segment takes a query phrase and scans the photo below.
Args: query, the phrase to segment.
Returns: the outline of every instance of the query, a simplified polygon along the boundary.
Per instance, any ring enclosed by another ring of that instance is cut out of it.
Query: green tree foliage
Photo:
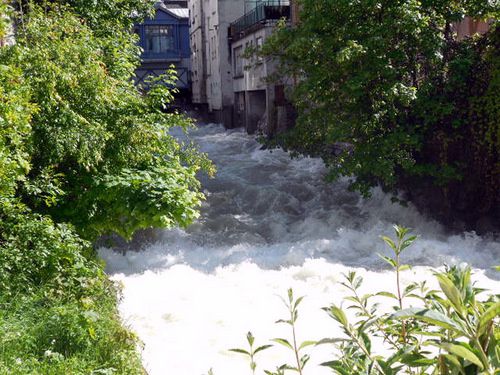
[[[139,228],[188,225],[198,215],[197,208],[203,198],[195,175],[202,169],[211,174],[213,167],[207,158],[189,145],[180,143],[168,132],[173,126],[187,127],[191,125],[189,120],[179,114],[166,114],[165,108],[173,98],[173,72],[152,81],[150,90],[144,94],[133,85],[133,73],[139,61],[139,51],[130,28],[135,19],[152,10],[152,3],[135,0],[118,1],[17,2],[14,8],[0,0],[0,38],[13,21],[16,25],[16,44],[0,48],[0,374],[143,374],[138,354],[136,337],[121,326],[116,307],[118,289],[107,278],[90,242],[102,234],[114,232],[128,238]]]
[[[189,121],[178,114],[166,114],[162,111],[172,98],[170,92],[165,86],[158,84],[146,94],[141,95],[133,84],[128,62],[129,50],[113,52],[120,55],[116,60],[125,62],[121,68],[114,62],[113,71],[108,70],[106,50],[90,28],[65,7],[57,7],[56,11],[32,7],[28,19],[18,36],[16,45],[2,52],[2,56],[8,64],[21,72],[29,86],[30,103],[36,108],[31,121],[31,132],[26,143],[31,168],[26,180],[19,189],[23,202],[36,211],[49,214],[57,221],[73,223],[81,234],[91,239],[106,232],[116,232],[128,238],[135,230],[152,226],[165,227],[179,224],[186,225],[197,216],[196,208],[202,198],[195,175],[201,167],[210,170],[209,162],[202,156],[178,143],[167,131],[173,126],[189,126]]]
[[[462,20],[466,14],[474,17],[498,19],[500,9],[497,2],[477,1],[444,1],[300,0],[300,23],[292,27],[281,26],[264,47],[262,53],[279,58],[281,78],[294,82],[292,99],[298,110],[297,126],[279,140],[284,146],[300,152],[322,156],[330,169],[330,177],[353,176],[352,187],[366,193],[376,182],[393,188],[402,176],[416,176],[430,178],[438,185],[445,185],[465,177],[473,157],[464,144],[472,132],[475,151],[490,156],[480,173],[483,179],[498,167],[497,139],[499,99],[488,94],[498,80],[497,21],[491,21],[491,31],[486,37],[459,42],[453,38],[453,22]],[[481,127],[474,128],[472,117],[483,119]],[[471,188],[476,190],[481,182],[477,175]]]
[[[10,66],[4,65],[0,65],[0,173],[0,204],[3,199],[14,195],[16,187],[19,182],[23,181],[29,170],[29,157],[26,146],[26,138],[30,134],[31,128],[30,121],[33,107],[29,100],[29,90],[23,83],[23,79],[20,70]]]

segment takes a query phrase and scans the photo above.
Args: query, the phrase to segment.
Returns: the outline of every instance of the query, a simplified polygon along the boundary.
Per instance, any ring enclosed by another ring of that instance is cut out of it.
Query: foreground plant
[[[248,356],[250,363],[250,367],[253,375],[255,373],[257,366],[257,365],[255,361],[255,355],[260,352],[269,348],[273,346],[271,345],[263,345],[256,348],[254,348],[254,343],[255,339],[251,332],[248,332],[246,337],[249,346],[249,350],[247,350],[239,348],[230,349],[230,351],[242,354]]]
[[[303,369],[311,357],[307,354],[302,354],[302,349],[316,343],[313,341],[305,341],[299,344],[297,343],[296,330],[296,324],[298,317],[298,307],[304,298],[303,296],[296,299],[294,297],[292,288],[287,290],[288,301],[282,298],[283,302],[287,308],[290,316],[286,319],[281,319],[276,322],[279,323],[283,323],[290,326],[292,333],[292,342],[290,343],[287,339],[281,338],[276,338],[272,340],[278,343],[289,349],[293,352],[295,360],[295,365],[288,365],[286,364],[278,367],[278,370],[292,370],[297,372],[301,375],[303,374]],[[266,371],[267,374],[271,375],[275,375],[273,372]]]
[[[484,298],[477,297],[486,290],[475,287],[471,279],[471,269],[467,265],[446,267],[444,271],[434,273],[439,285],[439,290],[430,289],[425,282],[406,285],[401,284],[400,272],[410,267],[401,263],[401,255],[417,238],[406,228],[395,226],[396,238],[382,237],[393,253],[393,257],[381,256],[384,260],[392,266],[395,272],[395,292],[383,291],[372,294],[362,294],[363,278],[354,272],[349,272],[342,283],[350,292],[345,298],[343,307],[333,304],[323,310],[340,325],[344,333],[343,337],[326,338],[318,341],[317,345],[334,345],[339,353],[335,358],[322,364],[337,374],[344,375],[370,374],[375,375],[416,374],[455,375],[498,375],[500,371],[500,302],[498,294]],[[302,297],[294,301],[293,292],[289,290],[289,300],[285,302],[292,317],[284,322],[292,326],[293,342],[282,339],[274,340],[294,351],[298,366],[279,365],[276,372],[265,371],[269,375],[282,375],[289,371],[301,373],[309,356],[299,357],[300,350],[312,342],[306,342],[298,347],[295,341],[295,324],[297,317],[297,305],[302,301]],[[381,298],[388,298],[394,301],[393,311],[381,312],[377,301]],[[347,310],[354,311],[354,318],[348,318]]]

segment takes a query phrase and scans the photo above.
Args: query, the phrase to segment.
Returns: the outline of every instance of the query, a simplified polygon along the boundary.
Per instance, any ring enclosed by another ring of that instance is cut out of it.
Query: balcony
[[[235,41],[256,30],[264,25],[268,24],[268,21],[276,21],[282,18],[290,19],[290,8],[288,0],[268,0],[259,2],[256,7],[230,24],[229,31],[229,36],[230,40]]]

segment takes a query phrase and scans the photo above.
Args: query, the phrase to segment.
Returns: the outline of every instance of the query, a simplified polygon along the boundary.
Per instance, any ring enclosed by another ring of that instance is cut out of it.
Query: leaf
[[[300,304],[304,297],[302,296],[300,297],[295,301],[294,306],[293,308],[295,309],[293,310],[297,309],[298,305]]]
[[[480,336],[485,332],[491,320],[500,315],[500,301],[498,302],[497,302],[491,306],[483,313],[479,319],[477,330],[477,335]]]
[[[463,370],[463,366],[455,355],[447,354],[443,354],[442,357],[443,357],[457,369],[459,370],[461,374],[465,374]]]
[[[247,340],[250,346],[251,347],[252,347],[255,339],[251,332],[248,332],[247,335]]]
[[[484,366],[479,358],[470,350],[461,345],[454,344],[450,343],[442,343],[438,345],[438,346],[446,350],[450,353],[460,357],[467,360],[472,363],[478,366],[481,370],[484,369]]]
[[[340,323],[345,327],[348,325],[348,321],[346,316],[344,312],[338,307],[334,305],[333,305],[329,308],[327,308],[329,315]]]
[[[338,338],[325,338],[318,341],[317,341],[315,345],[332,344],[334,344],[342,342],[346,342],[351,341],[350,339]]]
[[[286,320],[280,319],[274,322],[277,323],[283,323],[287,324],[292,325],[292,321],[290,320]]]
[[[377,254],[378,256],[394,268],[396,268],[397,265],[394,259],[390,258],[390,257],[379,254]]]
[[[262,346],[261,346],[256,349],[255,348],[254,354],[256,354],[261,351],[265,350],[273,346],[271,345],[264,345]]]
[[[394,225],[393,227],[397,235],[398,239],[403,239],[406,234],[407,232],[408,234],[409,229],[398,225]]]
[[[352,284],[354,288],[354,289],[358,289],[362,284],[363,282],[363,278],[360,276],[358,276],[353,279]],[[354,275],[356,275],[355,272]]]
[[[292,346],[288,341],[288,340],[281,338],[277,338],[270,340],[273,341],[282,345],[292,350],[294,350]]]
[[[333,369],[342,375],[352,375],[351,369],[346,369],[344,365],[343,365],[341,361],[336,360],[334,361],[330,361],[322,363],[321,362],[321,366],[329,367]]]
[[[236,348],[232,348],[234,349],[229,349],[229,351],[237,353],[244,354],[250,356],[250,353],[247,351],[242,349]]]
[[[384,371],[384,375],[390,375],[394,374],[394,372],[388,363],[379,358],[376,359],[377,362],[383,370]]]
[[[392,298],[397,300],[398,298],[397,296],[392,293],[383,291],[381,292],[376,293],[377,296],[382,296]]]
[[[407,309],[401,310],[391,315],[388,319],[401,319],[412,318],[424,321],[428,323],[448,329],[461,334],[466,335],[462,328],[454,321],[441,313],[437,311],[429,309],[417,308],[409,308]]]
[[[315,345],[316,345],[317,342],[316,341],[308,340],[309,341],[305,341],[300,344],[299,349],[300,350],[308,346]]]
[[[388,246],[396,252],[397,248],[395,244],[392,239],[386,236],[383,236],[381,237]]]
[[[418,236],[414,235],[409,237],[401,244],[401,251],[410,246],[417,238],[417,237]]]
[[[379,320],[379,317],[375,317],[371,318],[362,322],[359,326],[358,330],[363,331],[367,329],[374,324]]]
[[[399,266],[399,271],[403,271],[410,270],[411,268],[411,266],[407,264],[404,264]]]
[[[300,359],[301,368],[304,368],[308,361],[309,361],[310,357],[310,356],[306,354],[307,355],[303,355]]]
[[[459,314],[463,314],[464,308],[462,299],[461,295],[459,291],[450,279],[444,274],[437,274],[436,277],[438,280],[441,288],[444,293],[448,299],[453,305],[455,309]]]
[[[360,336],[365,347],[368,353],[371,353],[371,341],[369,337],[366,333],[361,331],[360,333],[359,331]]]
[[[402,355],[398,362],[400,362],[407,365],[412,367],[416,367],[429,366],[434,364],[435,363],[435,359],[430,359],[418,353],[408,353],[410,354],[406,354]]]

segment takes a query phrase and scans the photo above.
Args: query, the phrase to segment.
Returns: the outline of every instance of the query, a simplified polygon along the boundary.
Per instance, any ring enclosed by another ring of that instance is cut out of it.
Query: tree
[[[479,40],[458,42],[453,39],[452,24],[462,19],[466,14],[483,18],[498,18],[499,8],[494,2],[478,1],[403,0],[399,1],[345,0],[300,0],[300,22],[292,28],[282,25],[264,46],[263,54],[277,58],[280,63],[280,75],[295,80],[291,96],[299,114],[296,127],[277,141],[285,147],[304,153],[322,156],[329,168],[329,177],[333,179],[343,176],[352,177],[351,187],[369,195],[370,186],[380,183],[388,188],[395,188],[403,177],[415,176],[432,179],[434,184],[445,186],[464,177],[467,172],[467,158],[456,163],[446,147],[469,132],[465,126],[438,139],[438,147],[432,150],[447,155],[438,161],[430,159],[426,149],[443,129],[442,116],[427,116],[429,111],[447,113],[452,122],[462,114],[457,110],[461,104],[444,87],[451,87],[460,81],[460,95],[470,95],[469,77],[476,75],[475,70],[487,67],[480,61],[486,58],[486,51],[497,48],[493,41],[497,22],[492,20],[491,31],[483,40],[483,50],[477,48]],[[486,169],[489,174],[495,165],[490,163]],[[490,124],[490,132],[497,128],[497,124]],[[498,141],[492,139],[489,148]],[[475,190],[481,181],[476,180]]]
[[[24,137],[25,158],[30,164],[29,172],[17,187],[18,197],[31,209],[50,216],[58,222],[71,222],[84,237],[91,239],[103,233],[116,232],[128,238],[139,228],[186,225],[197,217],[197,208],[203,198],[195,174],[202,168],[211,173],[212,167],[206,158],[189,147],[181,144],[169,135],[169,128],[176,126],[188,127],[191,121],[181,115],[164,113],[164,108],[172,98],[172,93],[163,85],[157,84],[146,94],[141,94],[133,84],[132,78],[139,52],[130,33],[124,41],[120,32],[100,38],[101,23],[93,30],[69,6],[59,5],[40,7],[32,5],[24,15],[15,46],[0,51],[0,59],[13,69],[20,72],[34,110],[28,137]],[[129,48],[109,50],[114,41],[118,47],[123,43]]]

